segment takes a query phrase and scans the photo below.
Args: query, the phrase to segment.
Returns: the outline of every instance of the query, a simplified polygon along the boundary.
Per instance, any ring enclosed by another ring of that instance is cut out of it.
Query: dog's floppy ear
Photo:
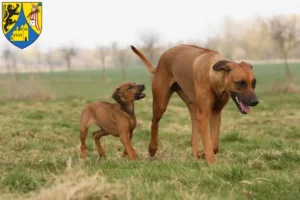
[[[112,97],[117,103],[121,104],[122,100],[121,102],[120,89],[121,88],[116,88],[112,96]]]
[[[225,60],[221,60],[219,61],[213,65],[213,70],[218,71],[223,71],[228,72],[232,70],[233,68],[230,61]]]
[[[253,69],[253,66],[249,63],[242,61],[241,63],[242,65],[246,65],[252,69]]]

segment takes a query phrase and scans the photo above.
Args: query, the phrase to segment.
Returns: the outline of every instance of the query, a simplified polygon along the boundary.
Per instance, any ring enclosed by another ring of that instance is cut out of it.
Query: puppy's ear
[[[218,71],[223,71],[228,72],[232,70],[233,68],[233,67],[230,61],[225,60],[221,60],[219,61],[213,65],[213,70]]]
[[[120,92],[120,88],[116,88],[112,96],[112,97],[117,103],[121,103],[122,102],[121,99]]]
[[[250,69],[253,69],[253,67],[250,63],[244,62],[242,60],[241,64],[244,65],[248,66]]]

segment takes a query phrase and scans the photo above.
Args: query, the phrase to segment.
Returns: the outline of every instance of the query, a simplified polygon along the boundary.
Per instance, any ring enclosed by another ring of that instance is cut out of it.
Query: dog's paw
[[[207,157],[204,152],[205,151],[198,151],[197,156],[198,159],[205,159],[207,163],[211,163],[212,164],[216,163],[216,160],[214,154],[213,157]]]
[[[148,151],[151,157],[152,157],[156,154],[157,150],[157,148],[153,148],[149,147]]]
[[[81,150],[81,158],[82,160],[86,159],[87,155],[87,151],[85,150]]]
[[[205,155],[204,151],[198,151],[197,154],[197,158],[200,159],[205,159]]]
[[[106,157],[106,155],[104,151],[99,151],[101,152],[98,152],[99,157],[101,158]]]
[[[126,158],[128,154],[127,153],[126,151],[123,151],[122,156],[120,157],[125,158]]]

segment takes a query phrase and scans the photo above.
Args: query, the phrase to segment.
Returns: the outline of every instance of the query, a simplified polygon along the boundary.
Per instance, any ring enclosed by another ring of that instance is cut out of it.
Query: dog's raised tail
[[[155,69],[149,60],[138,50],[133,46],[131,44],[131,49],[140,57],[145,64],[147,68],[150,73],[155,73]]]

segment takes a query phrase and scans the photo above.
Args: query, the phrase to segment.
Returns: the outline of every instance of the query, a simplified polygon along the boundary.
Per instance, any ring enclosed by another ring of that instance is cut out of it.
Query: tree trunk
[[[65,60],[67,61],[67,65],[68,71],[71,71],[71,60],[72,59],[68,58]]]
[[[287,53],[284,53],[284,58],[285,68],[285,72],[286,80],[289,82],[293,81],[292,80],[292,75],[290,71],[290,68],[288,62],[288,57]]]
[[[18,80],[17,71],[17,61],[14,57],[12,61],[12,66],[13,70],[14,80]]]
[[[122,80],[125,81],[126,81],[126,74],[125,69],[125,65],[122,65]]]
[[[49,63],[49,68],[51,73],[55,72],[54,71],[54,68],[52,63],[50,61]]]
[[[101,64],[102,66],[102,78],[103,82],[106,82],[107,80],[106,72],[105,59],[102,58]]]
[[[7,59],[6,61],[6,66],[7,74],[11,73],[10,72],[10,65]]]

